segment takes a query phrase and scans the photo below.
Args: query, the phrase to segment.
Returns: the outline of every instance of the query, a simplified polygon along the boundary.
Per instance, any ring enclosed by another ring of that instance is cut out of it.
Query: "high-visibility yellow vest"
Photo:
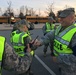
[[[28,31],[25,32],[29,35],[30,41],[32,39],[31,36],[30,32]]]
[[[54,24],[49,25],[51,24],[47,22],[46,23],[46,32],[50,32],[50,30],[54,29]]]
[[[2,36],[0,36],[0,75],[1,75],[1,66],[2,58],[4,50],[5,38]]]
[[[12,38],[12,43],[13,47],[18,55],[23,56],[24,56],[24,51],[25,45],[24,47],[24,42],[23,38],[25,37],[25,39],[28,35],[29,36],[26,32],[23,32],[19,33],[15,33],[14,37],[13,35]]]
[[[11,44],[13,41],[13,36],[15,35],[17,31],[13,31],[10,35],[10,40]]]
[[[61,26],[58,27],[57,30],[55,31],[55,39],[54,39],[54,54],[57,56],[58,56],[58,54],[72,54],[74,52],[71,50],[71,48],[68,47],[73,36],[76,33],[76,24],[72,25],[65,29],[66,29],[59,33],[60,30],[61,28]],[[59,33],[59,34],[58,34]]]
[[[14,35],[15,35],[18,30],[13,31],[10,35],[11,39],[10,37],[10,41],[12,44],[12,39]],[[29,31],[25,32],[28,34],[30,39],[31,39],[30,32]]]
[[[30,40],[32,39],[30,35],[30,32],[28,31],[27,32],[23,32],[23,33],[18,34],[18,35],[16,34],[18,32],[18,30],[14,31],[11,33],[11,42],[18,55],[19,54],[20,56],[24,56],[24,51],[23,51],[25,47],[24,45],[24,42],[22,40],[23,43],[22,46],[21,45],[19,46],[19,43],[17,43],[13,41],[14,40],[13,38],[15,38],[16,35],[19,37],[20,34],[22,35],[20,36],[21,37],[21,36],[24,36],[25,37],[29,36]],[[31,55],[34,55],[34,50],[31,51],[30,53]],[[19,40],[21,40],[20,38]],[[15,34],[16,34],[16,35]],[[16,37],[17,38],[17,37]],[[15,39],[16,40],[16,39]],[[17,41],[18,42],[18,41]],[[18,45],[18,46],[17,45]]]

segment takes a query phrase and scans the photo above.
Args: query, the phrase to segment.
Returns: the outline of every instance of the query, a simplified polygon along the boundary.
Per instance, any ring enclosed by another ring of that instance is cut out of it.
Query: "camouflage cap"
[[[13,31],[18,29],[19,23],[18,25],[19,20],[18,22],[14,23],[13,27]]]
[[[75,13],[75,12],[74,8],[68,8],[63,10],[62,10],[59,16],[61,19],[61,17],[64,18],[68,16],[73,13]]]
[[[29,24],[28,21],[27,21],[25,19],[17,21],[14,25],[16,27],[17,26],[26,25],[28,27]]]
[[[24,20],[21,20],[17,23],[20,25],[26,25],[28,27],[29,24],[27,20],[23,19]]]
[[[54,20],[53,17],[48,17],[48,20]]]

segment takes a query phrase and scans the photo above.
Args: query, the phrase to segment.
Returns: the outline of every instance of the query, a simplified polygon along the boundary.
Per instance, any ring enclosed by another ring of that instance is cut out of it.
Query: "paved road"
[[[13,27],[13,25],[7,24],[0,24],[0,30],[11,30]],[[34,24],[35,28],[42,28],[44,24]],[[55,25],[59,25],[59,23],[55,23]]]
[[[13,27],[13,23],[12,25],[8,24],[0,24],[0,30],[11,30]],[[44,24],[34,24],[35,28],[42,28]]]

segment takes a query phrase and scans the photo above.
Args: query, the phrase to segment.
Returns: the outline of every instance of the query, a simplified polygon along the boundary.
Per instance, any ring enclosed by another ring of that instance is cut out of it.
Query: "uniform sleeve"
[[[25,37],[24,40],[24,44],[25,46],[31,42],[30,37]]]
[[[41,46],[42,45],[49,43],[52,43],[54,39],[54,30],[52,30],[45,35],[46,36],[41,37],[40,42],[41,42]]]
[[[73,56],[74,54],[76,57],[76,32],[75,35],[74,35],[70,44],[70,46],[73,52]]]
[[[11,47],[12,46],[8,46],[10,45],[6,43],[5,45],[5,49],[3,57],[3,65],[2,65],[4,69],[8,70],[12,71],[10,70],[14,71],[19,74],[22,73],[26,72],[29,68],[30,64],[32,60],[32,55],[31,57],[30,53],[26,53],[24,57],[19,57]]]
[[[45,36],[46,32],[46,26],[45,24],[42,28],[43,33]]]
[[[71,44],[72,47],[76,46],[76,33],[75,33],[72,39]]]

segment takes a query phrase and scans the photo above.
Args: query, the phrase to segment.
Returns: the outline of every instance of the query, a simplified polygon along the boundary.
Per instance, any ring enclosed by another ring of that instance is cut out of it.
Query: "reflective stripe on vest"
[[[54,54],[57,56],[59,54],[67,54],[71,53],[72,55],[73,51],[69,48],[68,47],[73,36],[76,32],[76,24],[75,24],[73,25],[72,25],[67,28],[58,34],[57,35],[58,32],[55,33],[54,46],[54,50],[55,50]],[[57,30],[59,31],[58,28]]]
[[[0,37],[0,75],[1,75],[1,63],[4,50],[4,48],[5,38],[1,36]]]
[[[12,43],[15,50],[17,54],[21,55],[19,56],[24,56],[24,51],[25,45],[24,47],[24,42],[23,38],[25,37],[25,38],[30,35],[26,34],[28,33],[22,32],[21,33],[15,34],[13,37],[13,43]]]

